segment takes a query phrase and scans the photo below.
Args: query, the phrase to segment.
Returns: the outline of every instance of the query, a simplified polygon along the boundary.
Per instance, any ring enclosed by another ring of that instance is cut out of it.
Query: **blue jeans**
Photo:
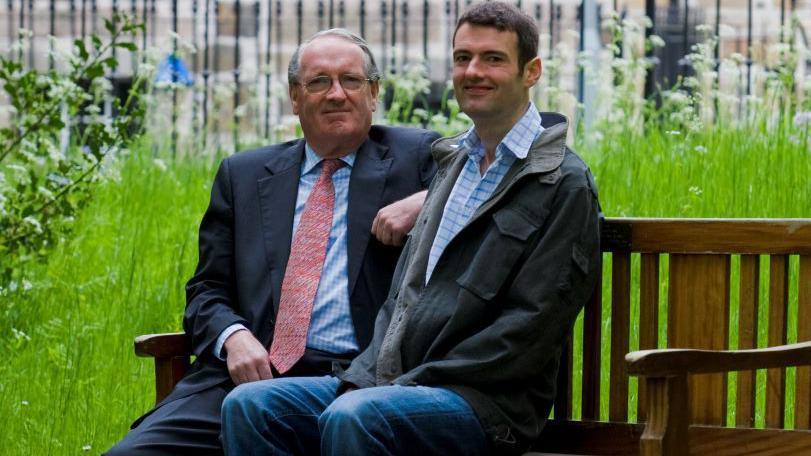
[[[362,455],[416,454],[421,456],[462,454],[473,455],[488,453],[488,441],[474,412],[462,397],[447,389],[422,386],[383,386],[351,391],[336,398],[336,390],[340,382],[336,377],[281,378],[242,384],[227,395],[222,408],[222,441],[227,455]]]

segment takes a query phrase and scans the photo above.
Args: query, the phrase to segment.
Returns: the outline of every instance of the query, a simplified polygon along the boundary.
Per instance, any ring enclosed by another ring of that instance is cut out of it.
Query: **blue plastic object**
[[[169,54],[160,64],[155,77],[155,83],[174,83],[189,86],[193,85],[193,78],[185,64],[180,57],[175,54]]]

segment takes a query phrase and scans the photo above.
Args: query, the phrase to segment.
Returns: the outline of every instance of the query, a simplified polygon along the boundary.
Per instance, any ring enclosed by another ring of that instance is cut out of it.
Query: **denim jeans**
[[[462,397],[447,389],[422,386],[384,386],[355,390],[336,397],[336,390],[340,381],[334,377],[281,378],[242,384],[225,398],[222,410],[222,440],[226,455],[365,455],[451,455],[456,454],[475,455],[488,453],[488,441],[474,412]]]

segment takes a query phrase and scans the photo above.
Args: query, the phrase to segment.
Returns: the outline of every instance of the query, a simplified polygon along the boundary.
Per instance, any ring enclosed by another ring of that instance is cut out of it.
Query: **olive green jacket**
[[[594,288],[600,263],[599,238],[600,211],[595,185],[586,164],[565,145],[567,118],[557,113],[541,113],[544,130],[534,142],[526,159],[516,160],[490,198],[478,210],[441,254],[428,284],[424,284],[427,259],[448,198],[468,155],[456,151],[459,136],[437,140],[431,147],[439,170],[431,185],[423,207],[397,265],[389,295],[377,317],[372,344],[358,356],[345,372],[338,372],[343,388],[352,385],[362,388],[389,384],[438,386],[454,390],[468,401],[494,445],[492,451],[498,454],[519,453],[527,449],[543,428],[551,409],[555,393],[555,382],[562,345],[577,315]]]

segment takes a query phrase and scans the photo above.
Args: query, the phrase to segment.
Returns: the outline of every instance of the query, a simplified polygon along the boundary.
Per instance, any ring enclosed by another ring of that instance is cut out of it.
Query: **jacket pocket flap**
[[[537,223],[525,215],[518,211],[513,209],[508,208],[499,211],[493,214],[494,221],[499,231],[504,235],[509,236],[524,241],[528,239],[538,228]]]

